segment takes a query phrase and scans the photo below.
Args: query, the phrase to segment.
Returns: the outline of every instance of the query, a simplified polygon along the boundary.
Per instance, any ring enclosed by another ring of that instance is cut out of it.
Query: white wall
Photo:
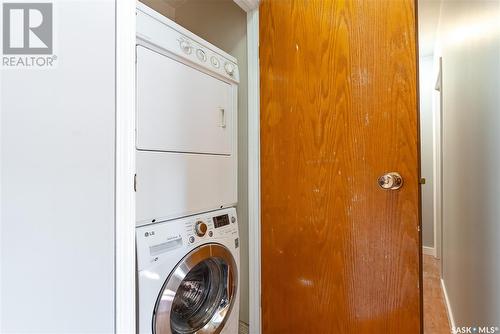
[[[435,56],[443,58],[443,225],[443,277],[456,325],[464,326],[479,325],[490,326],[500,326],[500,180],[499,176],[500,166],[500,1],[479,1],[444,1],[441,14],[438,42]]]
[[[56,69],[24,70],[9,69],[1,71],[1,92],[0,139],[1,143],[0,288],[0,333],[112,333],[114,329],[114,212],[115,116],[115,0],[92,0],[78,1],[54,0],[54,8]]]
[[[420,125],[421,170],[421,176],[426,179],[426,183],[422,185],[422,230],[423,246],[433,248],[434,246],[434,174],[434,156],[433,109],[432,98],[435,86],[435,79],[433,71],[433,55],[420,57],[419,62]]]

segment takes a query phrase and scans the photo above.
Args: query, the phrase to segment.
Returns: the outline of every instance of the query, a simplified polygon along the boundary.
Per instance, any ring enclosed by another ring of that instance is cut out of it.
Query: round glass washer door
[[[188,253],[177,265],[165,282],[159,295],[154,309],[152,327],[154,334],[219,334],[227,320],[235,300],[237,284],[237,269],[235,261],[229,250],[225,246],[218,244],[205,244]]]

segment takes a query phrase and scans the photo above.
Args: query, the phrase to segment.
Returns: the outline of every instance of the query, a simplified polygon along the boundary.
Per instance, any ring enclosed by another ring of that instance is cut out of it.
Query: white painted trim
[[[441,283],[442,291],[444,296],[447,312],[449,323],[452,329],[457,327],[456,326],[456,325],[453,314],[450,301],[448,295],[445,284],[443,279],[440,279]]]
[[[132,334],[136,332],[135,289],[135,208],[134,176],[135,172],[135,54],[136,30],[136,0],[121,0],[116,2],[116,138],[115,215],[115,333]]]
[[[248,13],[258,8],[260,0],[234,0],[235,3],[239,6],[246,12]]]
[[[432,255],[430,256],[436,257],[436,249],[433,247],[431,247],[423,246],[423,254],[428,255]]]
[[[249,294],[249,320],[250,332],[253,334],[261,334],[261,261],[260,236],[260,105],[259,52],[259,13],[257,9],[247,13],[248,73],[248,196],[249,228],[249,282],[251,282]]]

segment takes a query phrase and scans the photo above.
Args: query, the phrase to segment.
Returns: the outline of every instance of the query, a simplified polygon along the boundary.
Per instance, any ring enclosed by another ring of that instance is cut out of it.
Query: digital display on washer
[[[228,214],[227,214],[219,216],[213,218],[215,228],[217,228],[228,225],[230,223]]]

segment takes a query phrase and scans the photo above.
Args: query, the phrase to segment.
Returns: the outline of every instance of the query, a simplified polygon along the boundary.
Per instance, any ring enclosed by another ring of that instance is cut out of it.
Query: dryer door
[[[230,155],[234,152],[233,139],[236,134],[234,125],[236,120],[235,86],[166,56],[139,45],[137,49],[137,148],[143,150]]]
[[[235,261],[229,250],[220,244],[206,244],[192,251],[182,259],[166,280],[158,297],[153,315],[153,334],[215,334],[220,333],[229,316],[235,300],[237,285],[237,269]]]

